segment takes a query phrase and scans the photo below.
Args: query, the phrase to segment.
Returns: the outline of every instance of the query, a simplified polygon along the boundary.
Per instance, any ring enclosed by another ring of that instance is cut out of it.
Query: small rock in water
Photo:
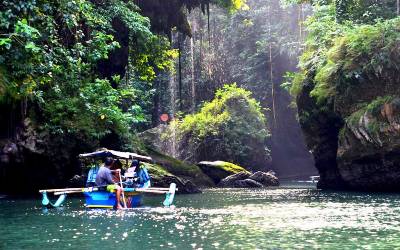
[[[247,188],[260,188],[268,186],[278,186],[279,184],[278,178],[271,172],[266,172],[258,171],[258,172],[251,174],[250,174],[246,172],[241,172],[227,177],[221,180],[221,182],[217,185],[220,187],[224,187]]]
[[[265,187],[262,184],[254,180],[250,179],[247,179],[243,180],[239,180],[234,183],[234,187],[241,188],[260,188]]]
[[[258,182],[265,186],[278,186],[279,184],[278,178],[274,175],[273,175],[271,171],[267,172],[258,171],[249,176],[249,178]]]
[[[154,186],[163,187],[170,187],[168,186],[172,183],[176,183],[177,184],[178,192],[181,193],[201,193],[201,190],[195,185],[190,181],[176,176],[170,175],[166,175],[159,178],[157,178],[153,177],[153,182]]]

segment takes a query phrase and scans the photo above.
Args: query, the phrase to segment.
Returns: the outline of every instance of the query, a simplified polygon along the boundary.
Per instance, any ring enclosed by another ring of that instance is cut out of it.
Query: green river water
[[[184,249],[400,249],[400,194],[382,194],[335,192],[320,191],[313,188],[287,188],[254,190],[246,189],[215,189],[207,190],[202,194],[176,196],[175,208],[160,208],[161,197],[148,197],[144,200],[148,206],[127,211],[89,210],[82,208],[83,201],[78,198],[69,199],[62,209],[43,210],[40,205],[40,198],[20,200],[0,199],[0,249],[167,249],[171,248]]]

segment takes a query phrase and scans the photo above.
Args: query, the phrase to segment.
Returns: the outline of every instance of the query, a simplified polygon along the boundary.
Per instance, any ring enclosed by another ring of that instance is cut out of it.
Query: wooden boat
[[[42,205],[48,207],[57,207],[62,206],[68,194],[77,193],[83,193],[85,197],[85,207],[90,208],[106,208],[111,209],[116,207],[116,197],[115,190],[111,192],[108,192],[105,187],[98,187],[94,186],[95,175],[98,173],[92,168],[89,172],[86,184],[88,187],[80,188],[72,188],[56,189],[38,190],[42,195]],[[175,183],[171,183],[169,188],[151,187],[151,180],[149,179],[144,183],[123,188],[122,197],[124,208],[134,208],[142,205],[142,200],[143,194],[147,194],[166,195],[163,204],[165,206],[171,206],[173,202],[176,190],[177,191]],[[150,157],[139,155],[134,153],[109,150],[105,149],[105,150],[98,151],[86,154],[78,155],[82,159],[86,158],[93,159],[101,159],[107,157],[111,157],[120,160],[125,160],[127,167],[130,160],[139,160],[149,162],[153,161]],[[59,197],[55,203],[50,202],[47,195],[48,193],[52,193],[55,195],[59,195]],[[122,180],[120,176],[120,186],[123,186]]]

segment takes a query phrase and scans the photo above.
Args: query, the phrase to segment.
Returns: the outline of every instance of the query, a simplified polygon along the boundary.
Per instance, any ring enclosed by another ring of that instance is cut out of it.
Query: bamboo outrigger
[[[49,207],[57,207],[62,206],[68,194],[83,193],[86,200],[85,207],[92,208],[115,208],[116,206],[115,192],[109,192],[105,190],[105,187],[91,186],[79,188],[48,189],[40,190],[39,191],[42,195],[42,205]],[[163,204],[165,206],[171,206],[173,202],[176,190],[177,191],[175,183],[171,183],[169,188],[157,187],[151,187],[151,183],[149,178],[144,184],[127,187],[123,187],[123,204],[125,208],[130,208],[140,206],[142,203],[142,195],[147,194],[166,195]],[[152,162],[152,158],[128,152],[123,152],[105,149],[103,150],[85,154],[80,154],[79,157],[84,158],[99,159],[107,157],[111,157],[115,159],[121,159],[126,160],[127,166],[129,160],[139,160],[148,162]],[[59,196],[59,197],[55,203],[50,202],[47,195],[49,193]],[[89,183],[89,177],[93,180],[95,173],[91,173],[92,176],[88,175],[87,186]],[[120,186],[123,186],[123,183],[120,174]]]

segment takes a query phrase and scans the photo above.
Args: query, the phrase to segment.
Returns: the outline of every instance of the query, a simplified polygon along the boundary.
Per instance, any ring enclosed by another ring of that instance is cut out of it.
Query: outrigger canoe
[[[95,168],[91,168],[89,172],[87,180],[87,187],[81,188],[72,188],[56,189],[38,190],[42,195],[42,205],[48,207],[60,207],[64,202],[68,194],[77,193],[83,193],[85,197],[85,202],[84,206],[88,208],[106,208],[111,209],[116,207],[116,196],[115,191],[110,192],[106,191],[104,187],[88,186],[92,182],[94,181],[96,173]],[[175,183],[171,183],[169,188],[155,187],[151,187],[151,181],[150,179],[145,182],[134,187],[124,187],[122,198],[124,208],[134,208],[142,205],[142,198],[144,194],[166,195],[162,204],[167,207],[172,205],[176,191],[177,191]],[[127,167],[130,160],[137,160],[149,162],[153,162],[151,158],[133,153],[110,150],[105,149],[100,151],[78,155],[82,159],[87,158],[95,160],[103,159],[109,157],[120,160],[125,160]],[[50,202],[48,198],[48,193],[52,193],[59,197],[55,203]],[[123,185],[122,180],[121,183]]]

